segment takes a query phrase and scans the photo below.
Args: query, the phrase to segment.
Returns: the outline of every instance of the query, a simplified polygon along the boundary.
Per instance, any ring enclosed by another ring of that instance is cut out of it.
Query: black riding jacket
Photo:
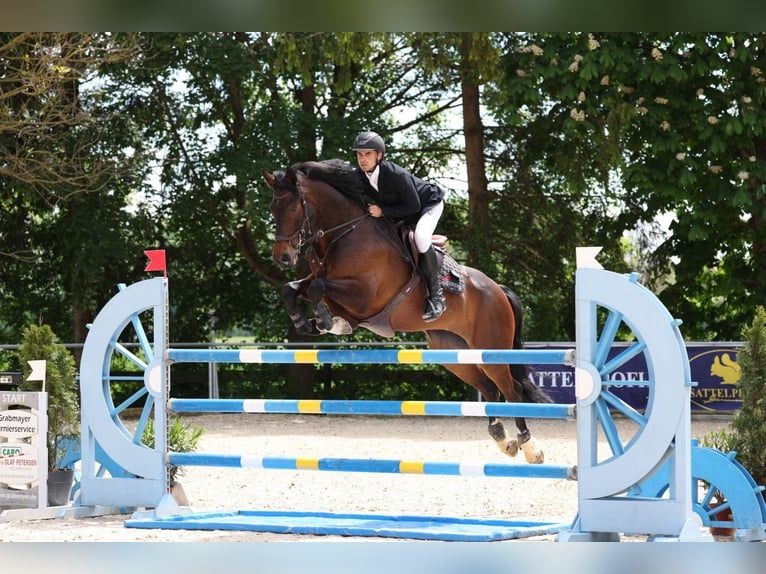
[[[379,162],[378,191],[373,188],[363,170],[357,169],[360,176],[364,181],[367,193],[382,210],[384,217],[412,223],[416,222],[424,209],[443,200],[446,192],[439,186],[433,183],[427,182],[413,175],[405,169],[391,162],[383,160]]]

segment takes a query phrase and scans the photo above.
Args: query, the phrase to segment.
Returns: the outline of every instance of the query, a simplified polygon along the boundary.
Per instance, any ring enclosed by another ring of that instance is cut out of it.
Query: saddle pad
[[[441,277],[442,287],[447,291],[454,294],[459,294],[464,292],[465,288],[465,281],[461,266],[450,256],[445,253],[443,257],[443,263],[441,269]]]

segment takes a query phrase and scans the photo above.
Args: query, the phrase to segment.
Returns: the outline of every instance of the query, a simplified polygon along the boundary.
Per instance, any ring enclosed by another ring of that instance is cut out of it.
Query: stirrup
[[[441,298],[434,299],[427,299],[426,308],[422,317],[425,322],[429,322],[434,321],[442,315],[446,309],[445,299]]]

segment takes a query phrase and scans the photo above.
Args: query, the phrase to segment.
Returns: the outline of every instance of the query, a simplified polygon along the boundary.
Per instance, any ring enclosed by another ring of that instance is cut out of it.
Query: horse
[[[360,326],[387,338],[397,332],[424,332],[430,349],[519,349],[523,347],[521,301],[512,290],[497,283],[479,270],[459,264],[445,254],[442,276],[447,303],[446,310],[436,321],[423,322],[424,284],[414,260],[418,249],[408,249],[396,224],[385,218],[374,218],[367,213],[364,186],[358,172],[342,160],[327,160],[319,162],[300,162],[283,171],[261,172],[273,193],[269,208],[275,224],[275,234],[272,252],[273,262],[284,270],[295,268],[302,253],[308,261],[310,272],[305,278],[285,283],[281,293],[288,314],[299,333],[317,335],[322,333],[347,334]],[[478,390],[484,401],[551,403],[551,398],[531,380],[529,366],[498,364],[445,364],[446,368],[464,382]],[[489,417],[488,428],[491,437],[504,454],[515,457],[520,447],[529,463],[543,463],[544,454],[531,435],[524,418],[516,416],[517,437],[510,437],[499,417]],[[314,317],[307,317],[298,300],[310,302]]]

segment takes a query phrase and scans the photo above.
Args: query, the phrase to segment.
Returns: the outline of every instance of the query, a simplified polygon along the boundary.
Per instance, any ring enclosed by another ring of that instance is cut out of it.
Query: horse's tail
[[[553,403],[552,398],[542,389],[535,384],[531,376],[531,368],[527,365],[510,365],[512,375],[515,381],[521,386],[523,402],[542,403]],[[513,349],[520,349],[524,348],[523,332],[523,308],[520,300],[517,294],[509,288],[503,285],[500,285],[510,304],[514,315],[515,323],[515,327],[513,343]]]

